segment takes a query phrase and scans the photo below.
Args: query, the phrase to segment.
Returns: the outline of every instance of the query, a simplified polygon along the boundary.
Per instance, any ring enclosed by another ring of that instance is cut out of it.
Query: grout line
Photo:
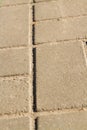
[[[4,47],[0,47],[0,50],[4,50],[11,49],[21,49],[29,47],[26,45],[22,45],[20,46],[12,46]]]
[[[10,75],[6,75],[0,76],[1,79],[8,78],[13,78],[18,77],[22,77],[31,76],[27,73],[23,74],[18,74]]]
[[[37,43],[33,45],[33,48],[37,48],[37,47],[50,44],[51,45],[59,44],[67,42],[72,42],[79,41],[86,40],[87,38],[78,38],[74,39],[67,39],[69,40],[66,39],[57,41],[53,41],[47,42]]]
[[[56,41],[45,42],[37,43],[35,45],[35,39],[34,38],[36,37],[33,38],[34,42],[33,41],[33,45],[29,45],[19,46],[14,46],[4,47],[0,47],[0,51],[3,50],[15,49],[19,49],[30,48],[37,48],[37,47],[47,44],[45,45],[49,44],[54,45],[55,44],[59,44],[60,42],[64,43],[63,42],[78,41],[83,40],[87,40],[87,38],[82,38],[72,39],[68,39],[67,41],[67,39]],[[35,27],[33,25],[33,34],[35,31]],[[33,35],[35,36],[35,34]]]
[[[60,21],[66,19],[71,19],[83,17],[87,17],[87,14],[83,14],[83,15],[69,16],[64,17],[52,18],[39,20],[35,20],[31,23],[33,24],[35,24],[33,25],[40,23],[41,22],[45,22],[54,21],[52,20],[56,21]]]
[[[34,3],[35,4],[47,2],[57,2],[57,0],[47,0],[43,1],[45,0],[36,2],[36,0],[34,0],[33,4]]]
[[[29,71],[32,76],[32,48],[29,47],[29,45],[32,45],[32,40],[31,36],[32,38],[31,34],[32,35],[31,31],[32,29],[31,25],[32,19],[32,13],[31,9],[32,11],[31,6],[29,6],[29,18],[28,16],[29,22],[29,29],[28,33],[29,31],[28,42],[29,56],[29,62],[30,60],[29,65],[30,63],[29,67]],[[29,83],[29,113],[32,114],[32,102],[33,98],[32,93],[32,79]],[[34,126],[33,121],[33,120],[30,116],[30,122],[29,129],[32,130],[33,130],[33,124]]]
[[[78,108],[66,109],[58,110],[50,111],[46,111],[38,112],[34,113],[34,118],[36,118],[42,116],[55,115],[63,114],[77,112],[83,112],[81,111],[87,112],[87,107],[82,107],[84,108]]]
[[[33,111],[36,112],[37,110],[37,108],[36,101],[37,103],[36,98],[36,48],[34,48],[33,51]]]
[[[32,107],[33,111],[33,116],[34,114],[37,110],[36,97],[36,48],[34,48],[35,42],[35,25],[32,25],[32,46],[33,60],[33,83],[32,81],[33,89],[33,109]],[[36,7],[32,6],[32,21],[36,20],[35,19],[35,8]],[[37,125],[38,127],[37,123],[37,119],[32,118],[34,119],[34,129],[37,130],[38,130]],[[35,0],[32,1],[35,2]]]
[[[29,76],[29,74],[27,73],[23,74],[19,74],[7,75],[0,76],[0,78],[11,78],[14,77],[12,78],[16,77]]]
[[[16,4],[12,4],[8,5],[10,4],[4,4],[6,5],[2,4],[4,5],[0,5],[0,10],[1,8],[10,7],[16,6],[27,5],[31,5],[28,3],[14,3]]]
[[[34,23],[35,19],[35,6],[32,6],[32,12],[33,10],[32,15],[32,20]]]
[[[74,113],[79,112],[87,112],[87,107],[84,107],[80,108],[70,108],[58,110],[47,111],[43,111],[30,113],[28,112],[29,113],[25,112],[15,113],[16,114],[12,113],[6,113],[1,115],[0,113],[0,119],[10,119],[15,118],[28,117],[30,118],[31,116],[32,120],[33,120],[39,117],[44,116],[48,116],[49,114],[49,116],[53,115],[57,115],[69,113],[73,113],[74,111]],[[34,129],[29,129],[32,130]]]
[[[33,53],[33,111],[36,112],[36,108],[37,110],[36,105],[36,48],[34,48],[35,44],[35,27],[36,26],[32,25],[32,42],[33,48],[32,46],[33,51],[32,49]],[[35,16],[35,9],[33,5],[32,9],[32,13],[33,11],[32,15],[33,17],[32,18],[34,22]]]
[[[32,78],[32,45],[30,48],[29,44],[30,46],[32,44],[32,40],[31,36],[32,38],[31,33],[32,28],[30,22],[31,24],[32,19],[31,12],[31,7],[29,7],[29,30],[28,43],[29,55],[29,65],[30,63],[29,68],[29,72]],[[32,96],[32,83],[31,81],[29,87],[30,85],[29,89],[30,87],[29,92],[29,98],[31,99],[29,105],[29,112],[32,113],[32,98],[31,100]]]
[[[31,80],[31,76],[29,75],[18,75],[16,76],[3,77],[0,77],[0,82],[2,79],[2,81],[6,80],[10,80],[19,79],[17,80],[21,79],[28,78]]]
[[[35,130],[38,130],[38,118],[36,118],[35,121]]]

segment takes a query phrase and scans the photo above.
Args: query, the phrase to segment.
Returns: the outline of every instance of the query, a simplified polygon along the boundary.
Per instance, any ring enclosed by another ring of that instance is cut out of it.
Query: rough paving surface
[[[29,82],[27,77],[23,77],[19,78],[15,78],[9,79],[0,80],[0,105],[1,103],[0,109],[0,113],[1,115],[6,113],[10,114],[11,113],[19,113],[23,112],[21,113],[25,112],[25,113],[29,111],[29,107],[28,103],[29,101],[28,97],[29,97],[28,95],[29,85],[28,81]]]
[[[33,130],[34,126],[33,119],[31,115],[32,113],[32,65],[31,60],[32,54],[31,50],[32,50],[31,44],[30,40],[31,38],[30,31],[31,33],[30,26],[30,21],[32,21],[31,16],[30,18],[31,11],[31,7],[30,0],[0,0],[0,130]]]
[[[87,112],[75,112],[71,113],[65,113],[57,115],[45,116],[38,118],[38,130],[66,130],[64,129],[69,130],[86,130],[87,128]]]
[[[0,43],[3,43],[1,44],[0,45],[0,47],[17,46],[21,45],[19,46],[21,46],[29,44],[28,43],[28,30],[29,22],[28,18],[29,12],[29,6],[27,5],[23,5],[19,6],[15,6],[5,7],[0,8],[0,19],[1,17],[0,22]]]
[[[26,48],[19,49],[13,48],[15,49],[4,49],[0,50],[0,68],[3,68],[1,69],[0,70],[0,76],[17,75],[20,74],[28,74],[28,67],[29,69],[28,61],[29,63],[28,49]]]
[[[0,0],[0,130],[87,130],[87,0]]]
[[[87,8],[86,4],[87,6],[87,1],[85,0],[79,0],[81,1],[77,0],[56,0],[58,1],[46,2],[42,2],[35,5],[35,20],[41,20],[52,19],[56,18],[54,19],[58,18],[56,19],[60,18],[73,17],[81,16],[82,14],[83,16],[87,14]]]
[[[15,119],[17,118],[9,119],[3,119],[1,120],[0,118],[0,129],[3,130],[30,130],[29,127],[29,118],[25,118],[27,117],[23,118],[24,117],[21,118]]]
[[[37,73],[36,71],[37,85],[37,109],[38,111],[47,110],[51,110],[76,107],[86,106],[87,104],[87,90],[86,88],[87,84],[87,80],[86,65],[83,52],[82,49],[81,42],[63,42],[65,43],[60,43],[49,45],[51,44],[39,46],[36,50],[36,59],[37,63],[36,67]]]
[[[0,0],[0,6],[9,5],[11,5],[16,4],[14,5],[18,4],[21,4],[30,3],[31,0]]]
[[[47,42],[59,41],[68,40],[78,39],[85,38],[87,37],[87,25],[86,27],[87,21],[87,16],[85,17],[78,17],[78,18],[76,17],[72,19],[73,18],[67,19],[63,19],[59,20],[57,19],[52,21],[50,20],[43,22],[37,22],[35,28],[35,44]]]

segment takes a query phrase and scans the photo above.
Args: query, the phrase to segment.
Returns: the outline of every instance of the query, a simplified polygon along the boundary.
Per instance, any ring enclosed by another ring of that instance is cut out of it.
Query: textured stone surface
[[[0,47],[16,46],[27,45],[28,43],[28,33],[29,27],[28,29],[29,23],[28,17],[29,13],[29,9],[28,5],[23,5],[21,6],[15,6],[0,8]]]
[[[50,21],[40,22],[36,24],[35,29],[35,41],[36,45],[38,43],[47,42],[58,41],[63,40],[67,40],[81,38],[85,38],[87,35],[87,25],[86,27],[87,21],[87,17],[77,17],[79,18],[63,19],[59,20],[61,21],[56,20]]]
[[[38,118],[38,130],[87,130],[87,112],[74,112],[72,113],[66,113],[58,115],[51,116],[49,115],[50,116],[45,116]]]
[[[44,45],[36,49],[36,74],[37,84],[36,82],[37,90],[37,109],[38,111],[47,110],[61,109],[66,108],[79,107],[86,106],[87,104],[87,88],[86,90],[87,82],[87,72],[86,68],[85,61],[82,49],[81,42],[75,41],[77,42],[68,42],[53,44]]]
[[[30,123],[29,125],[29,120],[26,116],[25,118],[21,118],[17,119],[16,118],[10,119],[0,119],[0,130],[30,130],[29,127]]]
[[[87,0],[56,0],[58,1],[53,2],[55,1],[49,2],[43,2],[36,4],[35,9],[35,19],[38,20],[42,20],[56,18],[62,17],[79,16],[87,14],[87,5],[86,7],[87,3]]]
[[[20,4],[28,3],[32,0],[0,0],[0,6],[7,5]]]
[[[29,31],[31,31],[30,28],[32,27],[30,21],[32,21],[31,12],[31,6],[30,4],[31,0],[0,0],[0,130],[33,130],[33,126],[31,126],[35,124],[32,123],[29,115],[31,115],[32,107],[31,99],[33,94],[32,93],[31,85],[32,80],[32,76],[30,75],[32,70],[31,63],[32,56],[31,52],[32,50],[30,46],[32,41],[30,41],[31,35]]]
[[[19,78],[5,79],[1,80],[0,78],[0,105],[1,103],[0,108],[0,114],[3,114],[1,115],[8,113],[8,114],[11,113],[17,113],[24,112],[28,112],[29,108],[28,109],[29,102],[29,98],[28,100],[29,96],[28,92],[29,88],[29,82],[28,84],[29,80],[28,82],[29,79],[25,77],[26,78],[21,77],[23,78]]]
[[[28,73],[29,65],[29,58],[28,53],[29,53],[27,48],[18,49],[20,48],[16,49],[1,49],[0,52],[0,69],[1,67],[0,72],[0,76],[16,75],[21,74],[28,74],[29,72]]]
[[[0,130],[57,130],[87,130],[87,114],[86,110],[87,104],[87,49],[86,43],[87,35],[87,0],[0,0]],[[32,44],[45,43],[34,46]],[[36,56],[34,50],[32,53],[32,49],[36,50]],[[37,123],[35,118],[38,116]],[[34,5],[35,9],[32,7]]]

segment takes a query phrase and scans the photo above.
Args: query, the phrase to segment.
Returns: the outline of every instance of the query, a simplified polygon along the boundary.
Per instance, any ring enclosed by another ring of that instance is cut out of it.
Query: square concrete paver
[[[0,45],[1,49],[3,47],[18,46],[21,46],[28,45],[28,37],[29,33],[28,35],[29,27],[28,28],[29,24],[29,5],[22,5],[18,6],[14,6],[6,7],[1,7],[0,10]]]
[[[36,93],[37,111],[47,110],[51,110],[69,108],[74,108],[78,107],[87,106],[87,70],[84,56],[81,43],[83,42],[77,41],[73,42],[68,42],[53,44],[55,43],[46,45],[38,46],[36,50]]]
[[[0,115],[7,114],[21,113],[25,112],[23,113],[29,112],[29,99],[30,101],[29,96],[29,83],[28,79],[29,81],[28,77],[13,77],[15,78],[10,78],[0,79]]]
[[[4,76],[15,75],[28,74],[29,72],[29,53],[27,48],[13,48],[11,49],[1,49],[0,52],[0,69],[1,67],[0,72],[0,76]]]

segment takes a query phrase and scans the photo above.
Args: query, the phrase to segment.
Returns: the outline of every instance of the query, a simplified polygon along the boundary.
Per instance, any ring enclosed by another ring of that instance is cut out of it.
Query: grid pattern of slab
[[[30,31],[30,20],[32,20],[32,18],[30,18],[30,13],[31,1],[29,0],[0,0],[0,130],[30,130],[33,128],[31,113],[32,115],[31,107],[29,106],[32,106],[31,101],[31,86],[32,82],[31,63],[32,65],[31,58],[31,53],[32,55],[31,46],[32,42],[30,42],[31,37],[29,33]]]
[[[36,111],[37,115],[36,122],[37,130],[74,130],[72,129],[79,130],[86,130],[87,128],[87,121],[86,117],[87,111],[87,44],[86,40],[87,36],[87,31],[86,27],[87,19],[87,6],[86,8],[87,1],[85,0],[54,0],[56,1],[51,0],[45,1],[47,0],[35,0],[35,4],[33,8],[34,14],[33,22],[34,38],[34,47],[35,45],[34,52],[34,57],[36,62],[35,65],[35,75],[36,79],[34,84],[36,88],[35,90],[36,92],[35,96],[36,104]]]
[[[0,0],[0,130],[87,130],[87,0]]]

